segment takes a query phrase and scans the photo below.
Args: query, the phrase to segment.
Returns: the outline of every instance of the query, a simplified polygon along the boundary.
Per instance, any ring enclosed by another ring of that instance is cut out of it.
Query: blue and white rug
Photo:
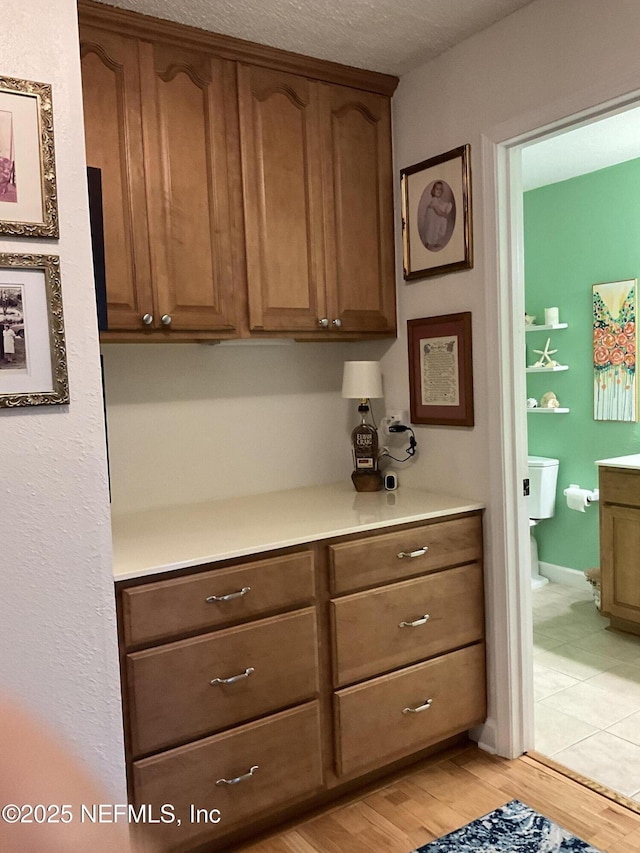
[[[420,847],[411,853],[603,853],[518,800],[514,800],[492,812],[441,838]]]

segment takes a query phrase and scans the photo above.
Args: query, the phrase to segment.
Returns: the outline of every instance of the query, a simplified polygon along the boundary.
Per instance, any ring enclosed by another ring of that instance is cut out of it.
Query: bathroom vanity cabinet
[[[327,536],[238,558],[205,562],[177,571],[148,572],[116,582],[129,790],[133,804],[173,804],[182,822],[156,828],[161,851],[223,850],[231,843],[364,784],[464,736],[471,727],[484,722],[486,708],[481,510],[449,504],[447,510],[407,523],[401,511],[391,521],[362,523],[359,511],[349,516],[363,532]],[[221,811],[217,825],[188,821],[189,806]],[[386,495],[370,494],[360,506],[383,519]],[[344,489],[333,502],[352,508],[354,492]],[[315,490],[295,490],[290,499],[299,504]],[[334,524],[324,533],[337,533]]]
[[[601,591],[601,613],[610,618],[610,626],[615,629],[640,634],[640,568],[638,556],[640,552],[640,457],[623,457],[626,467],[615,467],[616,459],[599,463]],[[632,467],[636,459],[639,467]]]

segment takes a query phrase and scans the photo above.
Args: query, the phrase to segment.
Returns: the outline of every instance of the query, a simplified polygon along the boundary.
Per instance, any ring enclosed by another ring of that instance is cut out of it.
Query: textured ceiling
[[[366,69],[400,76],[531,2],[533,0],[315,0],[163,0],[99,0],[107,4],[290,51]]]

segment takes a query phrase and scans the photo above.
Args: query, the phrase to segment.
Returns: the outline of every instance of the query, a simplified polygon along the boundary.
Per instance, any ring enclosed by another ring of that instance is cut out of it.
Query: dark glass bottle
[[[361,421],[353,430],[351,435],[354,469],[352,476],[352,481],[357,491],[374,491],[382,489],[383,481],[378,469],[378,439],[376,427],[366,421],[369,408],[367,401],[361,401],[358,410],[361,416]]]

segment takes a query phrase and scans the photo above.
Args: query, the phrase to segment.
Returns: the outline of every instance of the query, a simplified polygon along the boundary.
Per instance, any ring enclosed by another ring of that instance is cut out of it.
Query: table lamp
[[[346,361],[344,366],[342,398],[359,399],[358,411],[361,417],[360,423],[352,430],[351,438],[354,469],[351,476],[356,491],[376,491],[383,488],[383,480],[378,468],[378,439],[376,427],[367,420],[370,399],[383,397],[381,372],[379,362],[369,361]]]

